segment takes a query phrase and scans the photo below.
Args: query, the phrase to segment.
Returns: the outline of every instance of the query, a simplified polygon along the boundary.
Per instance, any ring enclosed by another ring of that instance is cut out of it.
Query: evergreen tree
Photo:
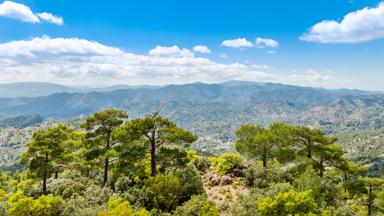
[[[33,139],[28,145],[28,150],[23,154],[21,158],[22,162],[27,163],[30,170],[43,179],[43,186],[42,190],[45,194],[47,190],[46,186],[47,180],[51,174],[56,171],[56,167],[63,161],[62,159],[66,157],[65,152],[67,142],[73,129],[67,126],[63,125],[58,125],[58,126],[50,128],[46,130],[42,130],[38,131],[33,134]]]
[[[237,130],[236,135],[237,136],[236,147],[237,151],[252,158],[257,158],[263,161],[263,167],[266,168],[268,160],[272,158],[275,150],[279,148],[279,138],[275,130],[270,128],[265,128],[258,126],[248,124],[244,125]]]
[[[123,128],[126,132],[127,139],[137,139],[135,140],[143,139],[147,142],[148,146],[148,150],[150,154],[151,158],[151,176],[157,176],[157,171],[156,166],[158,165],[157,156],[158,153],[157,150],[164,147],[168,145],[187,146],[191,143],[197,140],[197,137],[184,129],[180,128],[173,122],[166,118],[161,117],[157,112],[151,116],[140,118],[134,119],[125,123]]]
[[[98,112],[87,118],[85,122],[80,126],[87,130],[85,145],[86,153],[86,160],[104,160],[103,186],[107,183],[108,179],[108,174],[110,163],[111,163],[110,158],[116,154],[115,148],[118,143],[115,139],[114,141],[112,135],[114,130],[124,122],[124,120],[128,118],[128,114],[122,110],[113,109],[109,109],[99,112]]]

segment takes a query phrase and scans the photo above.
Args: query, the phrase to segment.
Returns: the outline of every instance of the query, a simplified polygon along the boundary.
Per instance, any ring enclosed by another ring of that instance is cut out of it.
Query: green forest
[[[319,129],[282,123],[273,123],[266,127],[252,124],[242,125],[236,132],[235,151],[214,156],[190,147],[199,137],[156,112],[140,118],[130,118],[124,110],[108,109],[96,113],[86,118],[79,128],[74,128],[68,125],[62,124],[35,131],[26,151],[19,157],[23,168],[16,171],[0,171],[0,216],[49,216],[53,215],[74,216],[145,216],[150,215],[205,216],[226,215],[254,216],[316,215],[325,216],[384,215],[384,179],[379,177],[378,173],[370,173],[368,167],[352,161],[345,153],[337,138],[329,135]]]

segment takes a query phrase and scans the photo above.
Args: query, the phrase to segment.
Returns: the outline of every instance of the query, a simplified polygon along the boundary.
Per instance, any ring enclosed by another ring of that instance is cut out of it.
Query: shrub
[[[213,205],[208,202],[205,197],[201,196],[193,196],[190,200],[186,202],[181,206],[177,207],[175,212],[174,215],[177,216],[194,216],[198,215],[207,216],[219,216],[219,212],[217,208]]]
[[[181,192],[181,188],[180,181],[178,177],[173,175],[159,175],[155,177],[153,177],[145,181],[146,186],[151,190],[154,196],[155,206],[160,209],[169,211],[173,209],[177,204],[178,199],[179,200]]]
[[[242,167],[244,164],[244,159],[240,154],[234,153],[225,153],[221,155],[220,155],[218,159],[217,168],[217,172],[218,172],[223,174],[232,172],[236,167]]]
[[[271,197],[261,198],[258,204],[258,211],[261,216],[272,216],[293,215],[303,215],[310,214],[316,212],[318,206],[317,205],[312,195],[312,191],[299,192],[299,193],[292,191],[288,191],[290,192],[281,193],[272,199]]]
[[[9,214],[15,216],[35,215],[44,216],[49,216],[58,215],[61,211],[63,200],[58,197],[42,195],[36,200],[31,197],[24,196],[22,192],[18,190],[9,200],[11,204],[8,210]]]
[[[111,198],[108,202],[108,210],[104,212],[99,212],[98,216],[150,216],[150,213],[146,210],[145,209],[133,210],[132,207],[128,201],[124,201],[124,199],[120,197],[116,197],[118,198]]]
[[[264,169],[261,161],[256,161],[253,163],[248,165],[246,171],[245,169],[244,175],[247,185],[248,185],[253,187],[264,188],[268,187],[270,183],[276,183],[282,181],[280,177],[280,172],[281,166],[278,161],[272,160],[271,160],[268,167]]]
[[[147,187],[143,187],[143,188],[136,186],[135,187],[131,187],[125,194],[124,192],[124,198],[128,200],[131,204],[135,206],[135,208],[140,208],[153,209],[155,206],[155,201],[154,193]]]
[[[67,200],[63,207],[62,216],[92,216],[97,215],[98,209],[100,208],[98,204],[90,201],[83,197],[75,194],[75,195],[70,198],[72,199]]]
[[[198,157],[191,161],[192,164],[200,171],[205,172],[211,165],[210,160],[206,159],[208,158],[202,157]]]
[[[180,198],[179,199],[179,203],[182,203],[188,200],[194,195],[200,195],[204,193],[204,189],[202,180],[198,172],[194,166],[193,165],[189,165],[178,173],[178,176],[180,180],[181,190]]]

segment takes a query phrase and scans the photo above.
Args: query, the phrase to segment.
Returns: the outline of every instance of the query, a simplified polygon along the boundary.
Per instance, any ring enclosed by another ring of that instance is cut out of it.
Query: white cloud
[[[252,65],[249,67],[256,69],[260,69],[265,70],[271,68],[267,65]]]
[[[365,7],[364,9],[349,13],[343,17],[343,18],[340,22],[332,20],[325,20],[318,23],[311,27],[308,33],[303,34],[300,38],[302,40],[311,42],[330,43],[356,43],[365,42],[381,38],[384,38],[384,1],[376,7],[372,8]]]
[[[141,55],[124,51],[118,48],[109,46],[92,41],[75,38],[50,38],[45,36],[37,38],[9,42],[0,44],[0,82],[15,82],[38,81],[52,82],[73,85],[99,85],[130,84],[134,85],[143,84],[151,84],[155,85],[188,83],[200,81],[210,83],[232,80],[243,80],[265,82],[272,82],[297,83],[297,79],[304,84],[308,81],[299,74],[289,75],[281,75],[266,71],[269,66],[259,65],[249,65],[237,63],[227,64],[215,62],[207,58],[188,56],[173,52],[172,55],[159,52],[160,48],[148,55]],[[330,79],[318,78],[316,84],[321,82],[328,83]],[[305,76],[312,77],[313,73]]]
[[[332,81],[330,80],[334,79],[334,73],[331,71],[330,70],[320,71],[314,69],[310,69],[301,74],[299,74],[295,73],[288,76],[289,77],[295,80],[299,83],[316,83],[321,82],[319,83],[325,82]]]
[[[39,18],[34,14],[28,6],[10,1],[4,1],[0,6],[0,16],[3,16],[8,18],[20,20],[24,22],[36,23],[40,22]]]
[[[4,2],[0,4],[0,16],[18,20],[25,22],[34,23],[38,23],[42,20],[59,25],[63,25],[63,19],[50,13],[45,12],[36,14],[27,6],[26,5],[10,1],[4,1]]]
[[[39,37],[28,40],[11,41],[11,42],[0,44],[0,57],[6,58],[13,57],[24,57],[32,59],[39,59],[45,55],[56,56],[69,56],[73,55],[80,56],[88,56],[86,55],[95,56],[113,56],[120,55],[124,53],[123,51],[117,48],[111,47],[106,46],[96,42],[82,39],[74,38],[67,39],[63,38],[50,38],[47,36],[42,36],[44,37]]]
[[[253,44],[245,38],[236,38],[238,39],[224,40],[221,45],[226,47],[237,48],[248,48],[253,46]]]
[[[175,45],[169,47],[157,45],[153,50],[152,48],[149,52],[149,55],[155,56],[174,57],[193,57],[194,55],[194,53],[187,49],[183,48],[182,49]]]
[[[256,40],[256,47],[263,48],[265,47],[276,48],[279,46],[279,42],[275,40],[267,38],[265,38],[257,37]]]
[[[197,45],[193,47],[193,51],[198,53],[202,53],[206,54],[211,53],[211,51],[207,46],[203,45]]]
[[[48,22],[58,25],[62,25],[64,22],[63,23],[63,18],[61,17],[56,16],[50,13],[44,12],[42,13],[35,14],[39,17],[39,18]]]
[[[335,72],[331,70],[327,69],[328,70],[307,69],[304,73],[299,73],[295,72],[290,74],[286,76],[286,79],[289,80],[290,84],[297,85],[308,86],[319,87],[340,88],[340,86],[349,86],[352,82],[351,80],[341,79],[337,77]]]

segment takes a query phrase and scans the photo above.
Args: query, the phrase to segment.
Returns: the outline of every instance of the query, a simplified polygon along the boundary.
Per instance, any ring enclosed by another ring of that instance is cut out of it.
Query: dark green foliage
[[[200,171],[204,171],[203,172],[207,171],[207,170],[211,165],[210,161],[205,157],[198,157],[194,159],[190,162]]]
[[[160,148],[158,152],[157,159],[159,166],[159,170],[161,173],[165,173],[167,171],[172,172],[177,170],[178,169],[185,167],[189,160],[187,157],[187,152],[183,149],[176,147],[171,148],[165,147],[162,148]]]
[[[288,145],[285,139],[289,139],[289,136],[283,136],[287,134],[284,131],[286,127],[282,124],[278,125],[279,124],[272,125],[268,128],[264,128],[260,126],[249,125],[244,125],[237,130],[236,135],[237,136],[236,147],[237,151],[251,158],[262,160],[263,164],[263,167],[267,167],[267,162],[278,154],[279,150]]]
[[[370,178],[366,176],[367,167],[351,162],[333,137],[327,135],[320,130],[301,126],[292,126],[280,123],[265,127],[250,125],[245,125],[238,130],[237,150],[241,153],[226,153],[219,156],[206,158],[188,147],[198,138],[191,133],[177,126],[174,122],[162,117],[157,113],[150,116],[128,120],[124,110],[105,110],[87,118],[82,126],[87,133],[60,125],[36,132],[22,159],[29,165],[27,170],[12,174],[0,173],[0,215],[87,215],[150,215],[168,216],[173,215],[288,215],[346,215],[381,215],[384,211],[384,180],[380,178]],[[45,189],[43,196],[40,191],[41,183]]]
[[[47,180],[53,172],[57,171],[56,167],[60,165],[60,163],[66,156],[66,142],[70,139],[70,134],[73,130],[73,129],[64,125],[58,125],[58,126],[45,130],[36,131],[33,135],[33,141],[28,144],[28,151],[22,155],[22,162],[27,163],[30,170],[35,172],[37,176],[42,178],[43,182],[43,187],[42,189],[43,193],[46,193],[46,184]]]
[[[183,169],[178,172],[178,176],[180,181],[181,189],[181,193],[179,197],[179,203],[182,203],[188,200],[194,195],[199,195],[204,194],[204,192],[203,183],[200,175],[196,169],[193,165],[188,165],[187,167]]]
[[[218,209],[207,201],[204,196],[193,196],[192,198],[181,206],[177,207],[174,214],[176,216],[218,216],[220,215]]]
[[[121,110],[112,109],[108,109],[97,113],[87,118],[85,122],[80,126],[87,130],[85,145],[85,155],[87,160],[96,160],[104,166],[103,182],[104,186],[108,180],[108,174],[110,163],[111,163],[110,158],[115,155],[115,149],[118,143],[116,140],[113,140],[113,133],[116,127],[117,127],[123,123],[124,119],[128,118],[128,114]]]
[[[155,206],[159,209],[169,211],[175,208],[182,192],[180,181],[178,177],[173,175],[159,175],[155,177],[151,177],[150,179],[146,180],[145,184],[154,195]]]
[[[183,147],[188,147],[190,143],[191,143],[197,140],[197,137],[191,133],[181,128],[177,127],[175,123],[166,118],[161,117],[158,113],[155,113],[151,116],[142,118],[134,119],[125,123],[121,130],[126,131],[125,138],[127,140],[145,140],[148,146],[151,158],[151,176],[157,176],[157,169],[156,167],[159,161],[157,161],[158,154],[157,150],[165,146],[172,145],[177,145]],[[176,148],[175,153],[179,153]]]

